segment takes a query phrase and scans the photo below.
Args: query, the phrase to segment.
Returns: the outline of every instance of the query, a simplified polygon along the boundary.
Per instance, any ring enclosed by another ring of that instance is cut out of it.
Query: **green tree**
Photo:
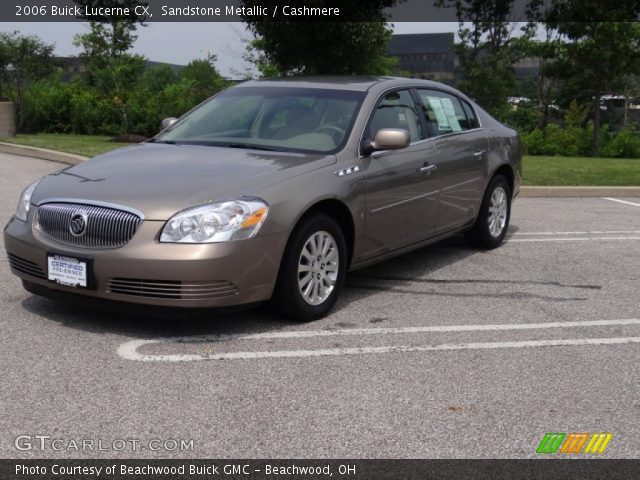
[[[74,44],[82,47],[84,51],[80,55],[84,61],[84,71],[80,81],[87,87],[94,89],[98,96],[108,99],[120,114],[120,133],[128,133],[130,125],[128,115],[128,101],[144,71],[144,58],[139,55],[133,55],[126,53],[113,54],[109,48],[104,48],[106,44],[102,35],[105,31],[102,24],[92,23],[92,32],[82,35],[77,35],[74,40]]]
[[[358,18],[359,22],[325,22],[283,21],[271,18],[244,17],[245,22],[256,39],[249,45],[252,50],[250,57],[256,59],[257,67],[262,74],[295,75],[355,74],[372,75],[393,73],[397,65],[397,60],[386,55],[386,50],[391,31],[382,10],[397,4],[399,0],[344,0],[339,3],[341,14],[348,18]],[[279,3],[275,0],[242,0],[242,4],[247,7],[258,5],[272,7]],[[338,4],[327,0],[308,0],[303,3],[309,7],[332,7]]]
[[[127,102],[132,90],[132,85],[136,85],[144,70],[144,57],[137,55],[131,55],[111,45],[112,31],[103,24],[92,22],[91,27],[91,33],[77,35],[74,40],[74,44],[83,48],[81,56],[84,62],[84,70],[81,81],[87,86],[96,90],[98,94],[109,99],[119,112],[121,123],[120,127],[121,133],[126,133],[129,128]]]
[[[70,100],[72,87],[69,83],[62,80],[62,70],[55,73],[33,83],[25,92],[25,106],[23,120],[23,131],[40,133],[49,132],[68,132],[70,128]]]
[[[168,85],[174,83],[178,80],[178,76],[175,70],[170,66],[165,64],[161,64],[150,68],[146,68],[140,80],[140,87],[148,93],[158,92],[162,90]]]
[[[15,103],[17,128],[21,129],[24,123],[24,114],[26,107],[26,92],[30,85],[52,73],[55,65],[53,58],[53,46],[45,43],[37,37],[20,35],[18,31],[10,33],[0,33],[0,97],[8,93]]]
[[[596,0],[567,0],[562,2],[556,2],[545,17],[546,24],[557,30],[565,42],[563,50],[556,60],[557,67],[556,74],[563,80],[565,89],[573,92],[578,101],[588,101],[591,105],[591,115],[593,120],[592,155],[599,156],[601,144],[601,114],[600,110],[601,98],[604,93],[624,88],[624,83],[634,74],[640,73],[640,24],[628,20],[640,15],[640,2],[628,0],[621,0],[613,4]],[[608,22],[598,22],[592,20],[606,18]]]
[[[538,73],[533,79],[520,80],[519,87],[531,80],[533,88],[529,89],[523,94],[532,99],[538,112],[537,126],[542,130],[552,121],[553,107],[559,95],[559,74],[562,67],[556,60],[564,54],[565,45],[556,30],[547,25],[542,24],[544,36],[542,40],[526,36],[521,39],[522,50],[525,56],[536,60],[538,65]]]
[[[180,78],[192,81],[193,94],[197,104],[199,103],[226,87],[226,80],[218,73],[213,64],[215,60],[215,56],[210,56],[209,59],[193,60],[180,71]]]
[[[526,42],[533,34],[533,24],[527,24],[523,29],[521,36],[514,36],[515,25],[509,22],[515,0],[437,0],[436,5],[441,8],[455,8],[458,21],[460,42],[455,46],[459,64],[458,68],[461,78],[457,85],[463,91],[473,98],[488,111],[499,118],[506,118],[508,107],[507,98],[514,89],[516,82],[514,63],[526,54]]]
[[[135,6],[141,4],[148,4],[135,0],[74,0],[76,4],[85,7],[129,7],[130,15],[125,16],[93,17],[89,20],[90,33],[76,35],[74,39],[74,45],[82,47],[83,51],[80,56],[84,59],[85,69],[83,80],[86,85],[95,89],[102,97],[107,99],[119,111],[120,121],[120,133],[127,133],[130,127],[128,108],[128,101],[133,89],[130,87],[137,83],[144,70],[144,58],[138,55],[132,55],[128,53],[137,38],[135,34],[138,25],[143,25],[146,19],[135,15]]]
[[[135,15],[135,7],[139,5],[146,6],[148,2],[133,0],[72,0],[78,5],[82,7],[84,12],[84,7],[101,7],[110,8],[119,7],[128,8],[129,15],[113,15],[106,17],[93,17],[84,19],[90,21],[91,33],[97,37],[91,42],[102,52],[106,52],[115,57],[126,53],[133,45],[138,36],[135,34],[138,25],[143,25],[147,19],[144,17],[139,17]],[[114,10],[119,12],[122,10]]]

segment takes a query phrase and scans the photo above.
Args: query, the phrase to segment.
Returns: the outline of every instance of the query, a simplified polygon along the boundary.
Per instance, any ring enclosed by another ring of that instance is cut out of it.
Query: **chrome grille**
[[[37,212],[37,222],[38,228],[43,235],[58,242],[77,247],[103,249],[119,248],[125,245],[134,235],[142,219],[136,214],[122,210],[101,206],[76,203],[54,202],[39,205]],[[73,234],[71,230],[71,220],[78,215],[84,216],[87,226],[81,235]]]
[[[46,277],[44,270],[36,263],[22,258],[9,253],[8,258],[10,266],[13,270],[35,277],[45,279]]]
[[[107,293],[148,297],[187,300],[199,300],[219,298],[234,295],[238,293],[237,287],[232,283],[225,281],[191,282],[184,282],[175,280],[157,280],[122,278],[113,278],[108,281],[107,288]]]

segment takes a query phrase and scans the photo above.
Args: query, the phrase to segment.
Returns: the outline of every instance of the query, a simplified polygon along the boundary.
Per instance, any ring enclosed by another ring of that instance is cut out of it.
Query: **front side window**
[[[184,117],[167,131],[157,137],[154,141],[175,143],[238,147],[282,151],[291,151],[315,153],[330,153],[342,147],[348,137],[365,92],[335,90],[279,87],[239,87],[225,91],[199,107]]]
[[[477,122],[469,105],[468,110],[463,107],[458,97],[441,91],[431,90],[419,89],[418,94],[424,106],[425,116],[430,130],[433,136],[441,135],[460,132],[477,127]],[[471,117],[467,116],[471,113]]]
[[[408,90],[401,90],[386,94],[375,110],[369,128],[369,137],[374,138],[377,131],[384,128],[404,129],[409,132],[411,142],[427,138],[421,124],[417,106]]]

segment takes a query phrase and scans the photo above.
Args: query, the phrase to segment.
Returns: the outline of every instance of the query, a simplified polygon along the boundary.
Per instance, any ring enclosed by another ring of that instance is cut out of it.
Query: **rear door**
[[[432,141],[437,151],[434,162],[436,166],[434,177],[438,179],[438,211],[434,233],[438,234],[457,229],[473,221],[478,211],[486,182],[488,141],[470,104],[463,99],[443,91],[432,89],[417,89],[418,97],[422,103],[430,134],[434,137]]]
[[[425,140],[428,136],[424,119],[420,111],[420,107],[408,88],[385,93],[379,101],[371,115],[364,137],[369,139],[373,138],[378,130],[384,128],[400,128],[409,131],[411,144],[408,148],[390,151],[378,151],[361,161],[366,174],[367,190],[365,256],[375,256],[417,242],[431,236],[435,226],[437,209],[437,188],[429,167],[434,158],[436,151],[433,145]]]

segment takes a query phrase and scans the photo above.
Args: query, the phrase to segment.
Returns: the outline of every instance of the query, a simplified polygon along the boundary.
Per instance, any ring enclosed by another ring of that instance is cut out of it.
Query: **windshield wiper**
[[[181,144],[220,147],[244,149],[267,151],[287,151],[286,149],[252,144],[239,142],[239,143],[212,142],[210,141],[182,141],[166,140],[154,139],[152,143],[161,143],[174,145]]]
[[[272,151],[285,151],[281,148],[277,148],[247,143],[232,143],[230,144],[219,144],[222,146],[230,148],[251,149],[255,150]]]

